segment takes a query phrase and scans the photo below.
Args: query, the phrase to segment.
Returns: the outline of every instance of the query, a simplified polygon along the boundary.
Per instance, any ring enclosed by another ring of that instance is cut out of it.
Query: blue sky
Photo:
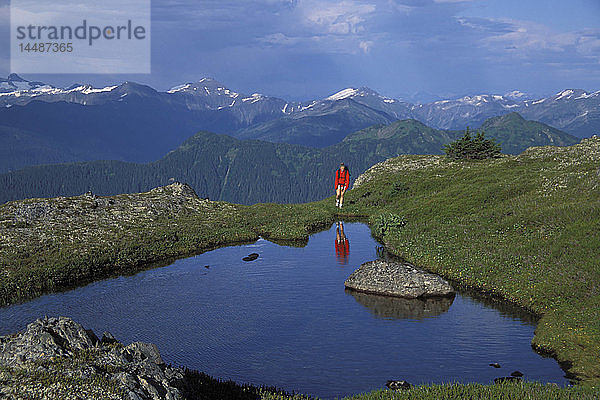
[[[153,0],[152,5],[152,75],[24,75],[29,79],[41,80],[58,85],[85,82],[100,85],[126,80],[145,83],[162,90],[207,76],[214,77],[233,89],[248,93],[259,92],[291,99],[305,99],[325,96],[347,86],[368,86],[387,96],[407,98],[417,92],[446,97],[488,92],[503,93],[516,89],[540,96],[567,88],[600,89],[600,0],[348,0],[338,1],[316,0]],[[0,66],[0,74],[8,74],[8,56],[3,51]],[[7,21],[4,17],[2,45],[3,50],[8,46]]]

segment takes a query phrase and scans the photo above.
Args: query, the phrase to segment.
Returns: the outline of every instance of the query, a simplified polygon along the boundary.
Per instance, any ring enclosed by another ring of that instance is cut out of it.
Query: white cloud
[[[365,53],[369,53],[372,46],[373,46],[374,42],[372,41],[361,41],[359,44],[359,48]]]
[[[298,3],[298,9],[303,15],[307,24],[330,33],[341,34],[356,34],[365,30],[362,24],[369,16],[375,12],[376,8],[375,4],[367,4],[355,1],[346,0],[341,2],[333,3],[321,0],[306,0]]]
[[[303,39],[299,37],[291,37],[284,34],[280,32],[277,33],[271,34],[261,38],[259,38],[259,41],[264,43],[276,45],[293,45],[298,43]]]
[[[499,20],[509,25],[513,28],[510,32],[503,33],[486,38],[483,42],[493,45],[497,44],[527,51],[538,51],[542,50],[563,51],[566,46],[573,44],[576,36],[574,33],[558,33],[552,32],[547,26],[527,21],[523,21],[504,19]]]
[[[565,32],[558,32],[545,25],[536,22],[508,19],[458,18],[459,23],[476,31],[481,35],[478,44],[482,47],[487,49],[493,54],[499,57],[510,55],[523,59],[528,59],[539,61],[552,56],[563,56],[596,58],[600,60],[600,31],[592,30]],[[573,59],[565,59],[564,62],[571,62]]]
[[[583,55],[598,58],[600,57],[600,32],[596,30],[590,30],[586,31],[583,31],[576,40],[576,48],[579,53]]]
[[[402,0],[388,0],[389,2],[390,7],[394,10],[402,14],[408,15],[409,14],[415,9],[415,6],[405,4]]]
[[[368,53],[379,33],[370,31],[369,27],[370,19],[376,17],[378,11],[375,5],[352,0],[346,0],[338,2],[327,0],[298,0],[285,16],[285,23],[280,23],[278,31],[257,36],[257,42],[267,46],[280,46],[301,48],[305,51],[320,53],[349,54]]]

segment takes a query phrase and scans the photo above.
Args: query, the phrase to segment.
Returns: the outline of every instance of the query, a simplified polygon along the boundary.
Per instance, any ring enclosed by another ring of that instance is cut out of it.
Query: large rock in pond
[[[353,272],[345,282],[345,286],[350,289],[367,293],[406,298],[417,298],[437,296],[450,296],[454,294],[454,290],[447,281],[436,275],[419,270],[410,265],[404,264],[398,262],[381,260],[377,260],[363,263],[360,268]]]

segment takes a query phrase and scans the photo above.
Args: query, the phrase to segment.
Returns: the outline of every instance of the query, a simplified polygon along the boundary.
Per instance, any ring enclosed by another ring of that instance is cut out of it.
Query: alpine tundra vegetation
[[[359,399],[441,399],[445,398],[592,399],[600,397],[600,266],[598,262],[600,218],[600,138],[592,137],[570,147],[532,147],[521,154],[483,160],[452,160],[440,155],[403,155],[374,165],[356,180],[341,210],[334,207],[333,197],[306,204],[258,204],[247,206],[200,199],[188,185],[176,183],[144,193],[101,197],[90,194],[72,197],[15,201],[0,205],[0,252],[1,268],[0,299],[4,305],[115,275],[136,271],[219,246],[263,238],[302,245],[310,233],[330,225],[336,219],[364,217],[388,251],[425,270],[462,285],[518,305],[541,316],[531,344],[537,351],[554,356],[577,386],[564,388],[530,382],[461,385],[455,384],[419,386],[399,391],[378,391],[353,397]],[[0,382],[5,392],[18,377],[29,376],[24,369],[3,368]],[[60,375],[45,374],[34,385],[59,386]],[[257,391],[255,398],[292,398],[280,392]],[[61,361],[70,364],[93,357],[94,352],[85,352],[76,357]],[[106,387],[117,396],[123,389],[114,385]],[[101,378],[85,385],[106,385]],[[74,392],[81,381],[69,380]],[[23,392],[14,396],[27,398]]]

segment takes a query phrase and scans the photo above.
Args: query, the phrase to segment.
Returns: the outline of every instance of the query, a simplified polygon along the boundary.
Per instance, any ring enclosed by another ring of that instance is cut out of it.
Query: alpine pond
[[[381,253],[367,226],[360,223],[337,223],[329,230],[312,235],[306,247],[281,246],[262,239],[251,244],[221,248],[134,275],[105,280],[72,291],[44,296],[29,302],[0,309],[0,335],[24,329],[26,324],[44,315],[71,317],[97,333],[107,330],[122,342],[144,341],[157,344],[165,362],[200,370],[216,377],[257,384],[274,385],[290,391],[329,398],[382,388],[388,379],[402,379],[414,384],[453,381],[486,383],[517,370],[524,373],[524,378],[563,385],[568,383],[555,360],[544,358],[532,351],[530,343],[535,327],[535,318],[508,306],[494,306],[460,292],[453,298],[413,300],[378,296],[344,290],[344,281],[360,264],[377,258]],[[242,259],[253,253],[259,254],[249,262]],[[490,363],[498,363],[502,368],[492,368]]]

